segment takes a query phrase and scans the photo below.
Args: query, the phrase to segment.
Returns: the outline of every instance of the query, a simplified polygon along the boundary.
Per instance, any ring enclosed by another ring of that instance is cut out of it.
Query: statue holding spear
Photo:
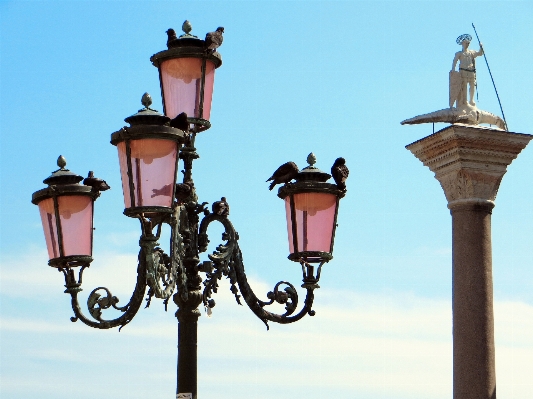
[[[477,89],[475,59],[483,54],[488,67],[488,63],[486,57],[483,47],[476,33],[480,47],[479,51],[470,50],[469,46],[473,37],[468,34],[464,34],[458,37],[456,42],[462,46],[462,51],[456,52],[452,65],[452,69],[449,73],[449,108],[444,109],[421,115],[402,121],[401,124],[413,124],[443,122],[453,123],[461,123],[470,125],[489,124],[497,127],[503,130],[508,130],[503,111],[490,69],[488,68],[494,86],[502,114],[503,119],[496,115],[486,111],[479,109],[474,101],[474,95]],[[459,70],[455,69],[459,63]],[[472,23],[474,30],[475,32],[475,27]]]
[[[474,101],[474,96],[476,84],[476,77],[475,58],[484,54],[482,45],[480,42],[480,50],[476,51],[468,49],[472,38],[469,34],[463,34],[457,38],[456,42],[462,46],[462,51],[456,52],[450,73],[450,109],[456,101],[458,107],[467,104],[467,87],[469,90],[468,103],[472,106],[476,105]],[[459,71],[455,70],[456,66],[459,61]]]

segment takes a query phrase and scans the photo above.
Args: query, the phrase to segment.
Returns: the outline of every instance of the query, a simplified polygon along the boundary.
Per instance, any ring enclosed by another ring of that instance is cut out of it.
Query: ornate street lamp
[[[299,172],[294,164],[294,174],[278,182],[286,183],[279,189],[278,197],[285,199],[290,252],[289,259],[301,264],[306,297],[302,309],[297,312],[298,296],[295,286],[285,281],[278,282],[265,301],[259,299],[248,284],[241,251],[238,244],[239,236],[229,219],[229,206],[224,197],[207,208],[207,202],[199,203],[192,175],[192,162],[198,157],[194,144],[196,133],[209,127],[209,112],[213,79],[206,77],[221,63],[219,54],[205,48],[203,41],[190,35],[188,29],[181,38],[169,40],[169,50],[152,56],[152,61],[159,67],[166,116],[150,108],[152,98],[146,93],[141,100],[145,108],[124,120],[130,125],[111,134],[111,142],[118,150],[126,217],[139,218],[141,226],[140,247],[137,271],[137,282],[129,302],[121,307],[108,288],[99,287],[90,292],[87,303],[90,318],[82,312],[77,296],[81,289],[83,270],[92,262],[92,225],[93,203],[101,191],[109,188],[105,182],[91,175],[80,186],[81,177],[64,169],[66,163],[61,156],[58,164],[61,168],[44,181],[50,186],[33,194],[32,202],[39,206],[50,256],[50,265],[64,272],[66,292],[70,294],[74,313],[73,322],[80,320],[91,327],[105,329],[128,324],[136,314],[146,294],[147,307],[154,296],[163,300],[166,309],[171,296],[178,309],[178,374],[177,393],[184,398],[197,398],[197,320],[200,315],[198,308],[202,303],[209,314],[216,303],[212,298],[222,277],[229,278],[232,292],[240,305],[242,297],[250,309],[268,326],[268,321],[286,324],[297,321],[307,314],[313,316],[312,304],[322,265],[331,260],[339,201],[345,193],[344,179],[340,184],[332,169],[337,184],[326,183],[331,176],[313,166],[316,160],[312,153],[308,158],[309,166]],[[224,226],[223,243],[203,263],[198,254],[206,251],[209,242],[208,227],[215,220]],[[158,245],[164,224],[170,227],[170,253],[166,254]],[[173,74],[177,65],[194,65],[196,70],[190,82],[181,74]],[[111,307],[121,311],[122,315],[114,319],[103,319],[102,311]],[[283,314],[268,312],[265,307],[275,302],[286,306]],[[183,160],[183,181],[176,184],[179,159]],[[180,90],[195,79],[195,95]],[[173,122],[186,116],[186,124],[179,130]],[[74,271],[77,266],[82,266],[76,279]],[[178,88],[177,94],[169,91],[173,85]],[[191,110],[194,117],[188,118],[185,114]],[[189,58],[201,60],[195,64]]]
[[[49,257],[49,266],[61,268],[63,265],[88,267],[92,260],[92,250],[93,216],[94,202],[101,192],[109,187],[102,180],[94,178],[91,171],[81,186],[79,182],[84,178],[65,169],[66,161],[64,157],[60,156],[56,162],[60,168],[43,181],[48,187],[35,192],[32,197],[32,202],[38,206],[43,226]]]
[[[309,166],[303,169],[296,177],[296,183],[286,185],[280,188],[278,196],[285,200],[290,252],[289,259],[295,261],[304,261],[308,263],[318,263],[323,264],[332,259],[334,239],[339,201],[346,193],[336,185],[325,182],[332,176],[313,166],[316,161],[314,154],[310,154],[307,159]]]
[[[111,143],[117,146],[118,150],[124,197],[126,215],[133,217],[171,213],[175,194],[175,184],[178,167],[178,150],[185,140],[185,132],[168,126],[171,119],[150,108],[152,100],[149,94],[145,93],[142,98],[142,104],[146,107],[125,120],[131,127],[124,127],[111,135]]]

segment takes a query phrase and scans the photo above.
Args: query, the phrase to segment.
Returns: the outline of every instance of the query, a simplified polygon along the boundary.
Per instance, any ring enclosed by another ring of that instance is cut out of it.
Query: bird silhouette
[[[345,183],[347,179],[349,174],[349,170],[345,163],[345,159],[339,156],[335,161],[331,169],[331,174],[340,190],[346,190],[346,185]]]
[[[175,192],[175,196],[179,203],[184,203],[186,202],[188,197],[190,196],[192,189],[191,185],[187,183],[177,183],[176,185]]]
[[[183,112],[179,114],[169,122],[171,127],[179,129],[187,133],[189,132],[189,123],[187,119],[188,118],[187,113]]]
[[[94,175],[93,171],[89,171],[88,176],[88,177],[84,179],[82,183],[85,185],[93,187],[94,190],[99,191],[105,191],[111,188],[110,187],[106,182],[107,181],[97,178],[95,178]]]
[[[168,37],[167,42],[167,47],[170,47],[171,42],[175,40],[177,40],[177,36],[175,30],[171,28],[166,31]]]
[[[299,172],[298,166],[293,162],[287,162],[279,167],[267,181],[272,181],[269,187],[269,190],[272,190],[276,184],[287,183],[296,177]]]
[[[217,201],[213,203],[212,208],[213,213],[218,215],[221,216],[225,216],[229,215],[229,205],[226,201],[226,197],[222,197],[220,201]]]
[[[207,33],[205,39],[205,46],[206,50],[213,52],[219,47],[220,47],[223,41],[223,37],[224,29],[223,27],[219,27],[215,30],[217,31]]]

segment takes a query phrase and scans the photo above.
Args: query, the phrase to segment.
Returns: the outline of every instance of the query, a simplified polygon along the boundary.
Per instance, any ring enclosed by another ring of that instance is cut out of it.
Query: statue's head
[[[472,36],[468,34],[462,34],[464,35],[460,35],[456,40],[456,43],[460,45],[466,45],[467,48],[472,39]]]

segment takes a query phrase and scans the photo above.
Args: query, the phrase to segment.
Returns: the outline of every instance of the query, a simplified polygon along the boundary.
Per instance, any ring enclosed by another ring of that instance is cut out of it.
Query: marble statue
[[[450,73],[450,108],[453,106],[454,102],[459,106],[467,103],[467,86],[469,86],[469,96],[468,103],[473,106],[475,106],[474,97],[476,82],[475,58],[484,54],[481,42],[480,45],[480,50],[476,52],[468,48],[472,39],[471,35],[460,35],[456,42],[462,46],[462,51],[457,52],[455,55]],[[459,69],[457,72],[455,69],[458,62],[459,62]]]
[[[483,123],[493,125],[503,130],[506,130],[505,122],[500,117],[489,112],[478,109],[474,100],[474,96],[476,88],[476,79],[475,58],[484,54],[483,48],[481,42],[479,51],[470,50],[469,47],[472,37],[466,33],[457,38],[456,42],[462,46],[462,51],[458,51],[455,55],[452,65],[452,69],[449,73],[449,108],[444,109],[421,115],[402,121],[401,124],[413,124],[443,122],[476,125]],[[459,70],[455,69],[459,63]]]

